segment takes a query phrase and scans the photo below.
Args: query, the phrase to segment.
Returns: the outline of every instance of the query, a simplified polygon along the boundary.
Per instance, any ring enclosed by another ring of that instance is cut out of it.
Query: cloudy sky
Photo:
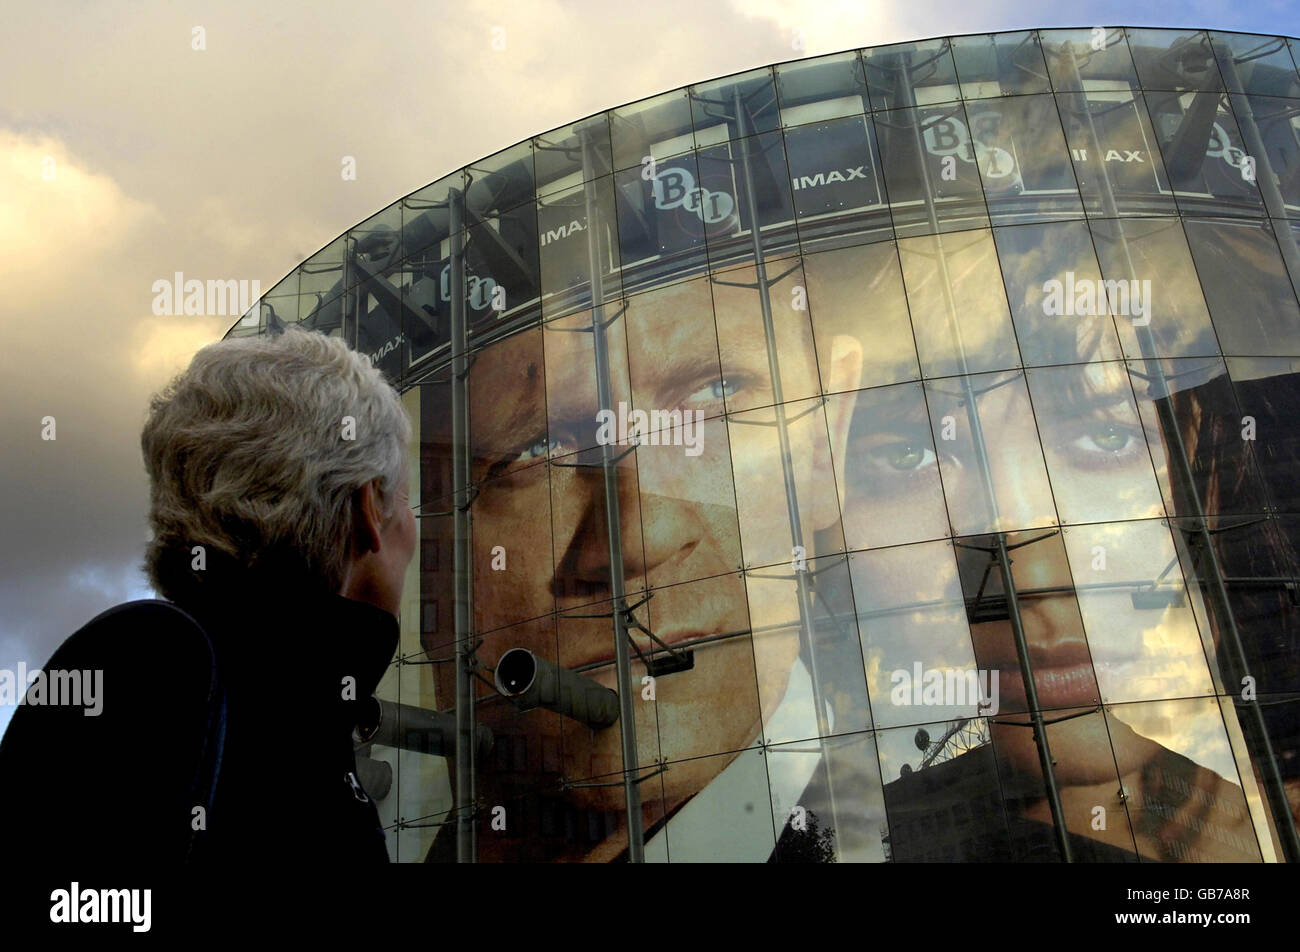
[[[1291,0],[1152,0],[1148,3],[907,0],[661,0],[649,4],[591,0],[296,2],[48,2],[8,6],[0,42],[0,359],[0,668],[41,665],[63,638],[107,606],[149,593],[141,571],[147,489],[137,440],[149,395],[233,322],[227,318],[152,315],[153,283],[181,271],[188,277],[257,280],[264,290],[337,234],[401,196],[481,156],[598,110],[701,80],[786,59],[935,35],[1039,26],[1169,25],[1300,35],[1300,11]],[[356,157],[356,181],[342,180],[341,161]],[[55,417],[55,440],[41,439],[44,417]],[[492,48],[495,28],[504,29],[504,50]],[[194,28],[201,26],[205,50],[193,49]],[[0,730],[13,710],[0,707]]]

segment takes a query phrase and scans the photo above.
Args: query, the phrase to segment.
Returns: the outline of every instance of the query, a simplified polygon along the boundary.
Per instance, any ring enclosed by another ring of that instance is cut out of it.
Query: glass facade
[[[511,147],[434,182],[339,236],[268,292],[230,335],[276,332],[293,323],[345,338],[393,380],[415,424],[411,491],[422,539],[406,585],[401,648],[378,692],[398,722],[358,750],[397,861],[934,861],[1299,862],[1300,792],[1300,87],[1295,40],[1187,30],[1096,28],[954,37],[852,51],[745,72],[619,107]]]

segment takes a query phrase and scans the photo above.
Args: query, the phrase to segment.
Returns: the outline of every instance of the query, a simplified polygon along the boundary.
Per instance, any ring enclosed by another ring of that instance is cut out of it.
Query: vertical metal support
[[[607,442],[601,445],[605,506],[608,534],[609,569],[615,644],[615,658],[619,704],[619,725],[627,818],[628,862],[644,863],[644,829],[638,777],[638,750],[635,728],[628,630],[625,575],[622,549],[620,491],[614,446]],[[601,253],[603,225],[600,221],[595,179],[597,172],[592,128],[584,126],[579,131],[581,141],[591,298],[591,316],[599,410],[613,412],[613,400],[606,332]]]
[[[936,236],[941,285],[958,358],[963,399],[987,513],[994,528],[1000,524],[1000,509],[993,486],[993,477],[976,400],[978,396],[970,379],[965,347],[951,286],[935,203],[935,195],[918,115],[914,112],[912,125],[917,157],[925,195],[925,205],[931,232]],[[1047,799],[1052,816],[1055,838],[1063,862],[1074,862],[1054,768],[1054,763],[1038,698],[1007,548],[1005,532],[997,531],[996,538],[999,565],[1021,672]],[[915,111],[916,105],[910,63],[905,60],[901,66],[904,104]]]
[[[1213,614],[1225,652],[1229,676],[1239,681],[1247,669],[1244,651],[1224,583],[1222,572],[1196,489],[1190,460],[1172,402],[1172,393],[1157,351],[1150,325],[1134,326],[1144,365],[1144,370],[1164,441],[1176,510],[1189,513],[1194,525],[1189,535],[1205,554],[1203,571]],[[1276,759],[1258,701],[1235,697],[1233,706],[1244,711],[1248,725],[1254,731],[1260,747],[1257,763],[1263,776],[1265,790],[1287,862],[1300,862],[1300,843]],[[1071,82],[1084,99],[1088,145],[1098,157],[1102,154],[1072,43],[1063,44]],[[1120,218],[1111,181],[1104,162],[1098,162],[1104,217],[1116,220]],[[1256,128],[1255,136],[1261,150],[1257,158],[1257,178],[1272,182],[1272,169]],[[1136,275],[1126,236],[1119,228],[1119,241],[1127,272]],[[1233,65],[1227,82],[1241,88]]]
[[[753,181],[748,114],[739,87],[733,90],[732,104],[736,119],[741,171],[741,182],[750,214],[750,233],[769,370],[773,391],[774,410],[792,547],[802,547],[806,550],[799,509],[797,484],[793,464],[769,286],[759,227],[757,196]],[[827,715],[814,633],[812,595],[806,569],[795,572],[802,644],[807,648],[819,741],[826,770],[828,799],[832,816],[832,828],[836,827],[838,816],[827,741],[832,730]]]
[[[453,542],[456,711],[456,846],[458,863],[476,863],[475,710],[472,667],[474,662],[472,638],[470,539],[470,473],[468,443],[468,372],[467,331],[464,296],[464,193],[452,188],[449,198],[451,257],[451,343],[452,363],[451,396],[453,459],[454,538]]]

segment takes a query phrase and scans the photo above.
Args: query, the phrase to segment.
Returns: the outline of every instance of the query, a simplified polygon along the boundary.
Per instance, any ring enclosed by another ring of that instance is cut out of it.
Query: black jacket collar
[[[355,678],[355,696],[358,701],[371,696],[383,676],[400,640],[397,618],[383,609],[333,593],[322,587],[299,584],[262,584],[250,578],[245,585],[227,586],[186,599],[178,605],[195,616],[209,633],[228,681],[242,672],[256,671],[265,676],[287,669],[297,672],[290,680],[305,688],[320,688],[338,696],[343,677]]]

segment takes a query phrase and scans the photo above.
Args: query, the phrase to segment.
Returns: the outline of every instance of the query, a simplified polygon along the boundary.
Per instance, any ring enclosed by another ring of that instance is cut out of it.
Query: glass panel
[[[1234,93],[1248,93],[1296,98],[1300,96],[1300,79],[1284,38],[1268,36],[1217,32],[1211,34],[1212,43],[1227,89]]]
[[[955,234],[899,239],[898,248],[922,369],[925,376],[942,376],[1020,366],[1020,358],[990,230],[982,230]]]
[[[587,219],[587,185],[578,185],[566,191],[553,193],[538,202],[537,209],[543,313],[548,318],[591,306],[592,252],[588,246],[594,242],[595,266],[599,269],[604,303],[612,301],[621,295],[618,257],[617,224],[612,178],[603,178],[592,184],[598,227],[593,229]]]
[[[1030,370],[1027,374],[1057,508],[1064,523],[1095,522],[1158,517],[1165,512],[1124,363],[1114,362]]]
[[[991,102],[968,103],[967,110],[974,137],[979,169],[990,218],[995,225],[1055,218],[1082,217],[1083,210],[1053,97],[1049,94],[1022,96]]]
[[[977,716],[979,702],[989,699],[989,682],[973,684],[976,664],[952,542],[947,540],[853,553],[849,556],[854,599],[873,717],[877,726],[886,727]],[[898,772],[885,770],[886,780]]]
[[[1251,151],[1244,144],[1227,97],[1215,92],[1191,93],[1147,92],[1146,99],[1165,165],[1181,211],[1186,214],[1263,216],[1264,210],[1257,181],[1257,167],[1244,161]]]
[[[536,137],[533,141],[534,151],[534,163],[539,203],[542,196],[571,189],[587,180],[610,174],[613,168],[608,116],[603,112]],[[584,166],[584,155],[586,142],[590,143],[590,166]]]
[[[1218,345],[1180,222],[1176,219],[1120,219],[1089,222],[1105,285],[1094,289],[1096,306],[1101,307],[1103,295],[1114,317],[1124,353],[1129,356],[1192,356],[1218,353]]]
[[[492,331],[505,321],[515,326],[536,319],[539,310],[540,270],[536,211],[532,204],[526,204],[467,229],[465,259],[469,329],[471,336]],[[445,288],[449,287],[450,275],[449,263],[440,263],[439,282]],[[581,238],[570,235],[567,239],[581,244]]]
[[[627,311],[623,318],[627,331],[632,393],[636,406],[697,411],[703,419],[711,419],[725,412],[723,398],[728,388],[724,383],[718,358],[718,348],[713,315],[713,301],[707,277],[697,279],[632,296],[627,299]]]
[[[645,157],[649,156],[658,160],[690,152],[694,147],[690,104],[687,91],[681,89],[643,100],[611,111],[611,131],[614,165],[615,170],[646,167]]]
[[[559,647],[558,665],[576,672],[611,691],[617,692],[616,643],[612,615],[614,603],[607,599],[580,605],[578,597],[565,598],[562,592],[559,600],[560,614],[555,618]],[[572,780],[588,780],[622,767],[623,762],[617,725],[597,729],[568,717],[562,717],[561,740],[567,765],[573,765]],[[656,705],[638,691],[633,703],[638,767],[653,766],[661,757]],[[583,540],[583,549],[590,548],[592,562],[599,561],[603,572],[608,573],[608,554],[601,558],[596,552],[597,547],[606,544],[603,532]],[[634,653],[629,661],[632,684],[640,686],[647,673],[645,662]],[[600,588],[601,594],[609,595],[607,580]],[[557,512],[561,504],[558,497],[554,502]],[[638,644],[648,646],[646,639],[640,639]],[[621,789],[614,788],[621,795],[616,799],[622,803]]]
[[[988,220],[977,166],[978,150],[972,142],[964,107],[959,103],[920,109],[909,109],[877,114],[873,119],[880,139],[884,171],[896,231],[899,235],[924,234],[987,226]]]
[[[471,479],[476,484],[544,462],[550,451],[547,433],[542,330],[537,328],[507,338],[477,352],[470,366],[469,382]],[[443,416],[450,418],[450,395],[448,390],[440,408]],[[451,492],[450,470],[442,484]],[[446,466],[450,467],[450,453],[448,449]]]
[[[1021,623],[1023,627],[1040,707],[1045,711],[1098,704],[1099,695],[1064,547],[1059,532],[1032,531],[1008,534],[1006,540]],[[1011,622],[1011,615],[994,535],[956,539],[955,547],[972,639],[982,678],[989,679],[992,708],[982,713],[1024,713],[1029,707]]]
[[[745,567],[779,565],[791,566],[814,550],[818,555],[843,551],[844,546],[827,440],[826,418],[819,398],[807,401],[728,415],[727,419]],[[774,482],[784,470],[782,449],[776,424],[779,413],[787,420],[789,455],[786,459],[794,499],[788,498],[782,482],[774,493]],[[792,525],[792,511],[797,512],[799,526]]]
[[[1258,151],[1266,155],[1267,163],[1257,156],[1256,174],[1262,183],[1261,190],[1270,216],[1277,218],[1300,218],[1300,104],[1294,100],[1257,96],[1231,96],[1231,104],[1247,143],[1253,143],[1249,151]],[[1252,123],[1259,136],[1255,141],[1250,131]],[[1270,179],[1277,189],[1269,187]]]
[[[1265,497],[1250,459],[1250,441],[1242,439],[1247,431],[1220,358],[1130,362],[1130,375],[1168,513],[1185,516],[1264,511]]]
[[[445,256],[448,250],[444,245],[450,233],[451,214],[448,206],[452,191],[464,191],[464,173],[458,171],[412,194],[401,201],[403,245],[402,256],[409,258],[417,256],[437,258]]]
[[[326,333],[341,327],[342,317],[338,300],[343,291],[343,260],[346,237],[340,237],[305,261],[300,268],[300,286],[299,319],[305,322],[305,326]]]
[[[1053,718],[1071,718],[1048,724],[1046,729],[1074,863],[1138,862],[1132,830],[1120,789],[1119,779],[1102,711],[1094,707],[1090,713],[1087,709],[1054,712]],[[1014,722],[996,721],[989,722],[1009,820],[1012,852],[1018,862],[1060,862],[1060,854],[1033,733],[1022,718]]]
[[[1079,188],[1088,214],[1093,217],[1115,217],[1121,215],[1174,214],[1175,208],[1172,191],[1142,94],[1121,83],[1116,90],[1105,87],[1092,89],[1085,93],[1060,93],[1056,98]]]
[[[519,468],[478,484],[478,494],[473,503],[472,541],[473,545],[474,621],[475,631],[489,631],[556,611],[555,596],[565,596],[580,583],[575,578],[566,590],[556,583],[557,569],[553,560],[549,519],[552,489],[547,465],[534,465]],[[591,583],[584,591],[588,602],[598,599],[601,582],[594,569],[590,572]],[[453,603],[445,604],[448,625],[452,624]],[[445,499],[442,511],[451,510],[455,497]],[[452,557],[450,544],[444,554],[449,564]],[[607,550],[599,568],[607,566]],[[442,518],[450,523],[451,515]]]
[[[725,421],[719,418],[681,429],[696,440],[694,448],[668,444],[671,433],[657,434],[664,442],[660,445],[642,445],[637,449],[642,515],[646,537],[645,561],[628,558],[625,571],[645,576],[650,585],[659,587],[734,571],[741,567],[741,550],[737,524],[737,507],[732,479],[727,427]],[[692,449],[699,449],[698,455],[691,455]]]
[[[1211,694],[1213,687],[1195,620],[1190,608],[1171,532],[1161,519],[1143,521],[1068,527],[1062,530],[1103,703]]]
[[[353,251],[347,270],[348,286],[359,284],[402,261],[402,202],[398,201],[351,230],[349,234]]]
[[[773,861],[787,863],[842,862],[883,862],[887,860],[888,828],[874,734],[864,733],[830,739],[824,746],[798,742],[770,747],[766,750],[774,825],[779,832]]]
[[[761,246],[767,259],[798,253],[798,242],[795,228],[790,173],[787,166],[782,134],[776,132],[727,143],[701,151],[698,155],[700,178],[707,191],[700,194],[700,204],[705,210],[705,221],[719,226],[709,230],[708,252],[711,268],[731,267],[754,259],[753,240],[750,231],[757,222]],[[751,209],[745,185],[746,155],[755,195],[756,209]]]
[[[465,170],[468,179],[466,203],[471,215],[482,218],[534,200],[536,191],[535,187],[533,142],[521,142],[470,165]]]
[[[1137,77],[1123,29],[1112,27],[1095,27],[1090,29],[1044,30],[1039,35],[1053,87],[1058,91],[1079,92],[1092,89],[1137,86]]]
[[[1128,29],[1127,36],[1142,87],[1147,90],[1200,90],[1216,92],[1224,89],[1208,34],[1202,31],[1163,29]]]
[[[804,265],[823,392],[829,393],[918,379],[919,371],[896,246],[891,242],[852,247],[805,256]]]
[[[996,756],[985,717],[959,722],[940,722],[879,732],[877,739],[889,826],[888,852],[894,862],[1007,862],[1013,856]]]
[[[1056,516],[1024,376],[1020,371],[927,381],[925,387],[951,524],[958,534],[975,534],[1055,524]]]
[[[884,209],[883,183],[879,176],[870,119],[859,116],[785,129],[785,136],[795,209],[803,235],[816,234],[814,220],[869,208]],[[876,227],[884,227],[885,221],[881,220]]]
[[[863,672],[863,663],[846,558],[838,556],[801,561],[793,570],[789,563],[746,573],[755,662],[762,705],[764,738],[768,744],[810,739],[811,746],[820,746],[815,738],[871,728],[871,716]],[[798,582],[800,573],[806,573],[807,609],[802,609]]]
[[[632,659],[638,664],[636,705],[653,713],[656,722],[647,731],[658,743],[661,757],[672,762],[750,746],[758,736],[761,712],[744,579],[736,573],[654,589],[650,600],[635,612],[636,619],[672,647],[690,651],[695,665],[688,670],[656,676],[653,701],[646,698],[636,655]],[[684,767],[671,769],[664,777],[670,797],[693,796],[712,776]],[[633,640],[644,654],[662,660],[668,656],[641,631],[632,631]],[[666,529],[661,525],[647,527],[648,538]],[[685,525],[677,525],[676,533],[691,533]],[[699,539],[706,547],[711,540]]]
[[[665,778],[666,786],[673,776],[688,773],[699,777],[699,793],[690,799],[668,820],[662,834],[666,838],[669,861],[673,863],[759,863],[768,861],[775,847],[766,765],[762,750],[756,748],[736,753],[729,753],[682,764],[670,763]],[[670,791],[665,794],[669,810],[674,807],[674,797]]]
[[[1110,360],[1120,358],[1119,344],[1107,306],[1098,307],[1095,290],[1101,277],[1087,225],[1083,222],[1064,222],[994,229],[994,234],[1019,347],[1027,366]]]
[[[1209,611],[1206,647],[1221,692],[1231,697],[1247,693],[1244,678],[1251,677],[1253,689],[1262,696],[1300,691],[1300,609],[1292,597],[1295,584],[1294,555],[1276,519],[1262,516],[1215,517],[1207,521],[1208,534],[1201,532],[1195,519],[1174,520],[1180,559],[1189,584]],[[1230,622],[1216,600],[1216,572],[1205,550],[1207,542],[1212,548],[1219,575],[1245,664],[1240,663],[1228,629]]]
[[[862,54],[874,109],[893,109],[955,101],[959,98],[958,78],[951,51],[951,40],[935,39],[918,43],[898,44],[862,50]]]
[[[406,366],[408,346],[403,331],[404,297],[412,279],[412,272],[402,267],[398,266],[386,270],[355,289],[361,300],[361,318],[356,346],[358,351],[368,356],[390,381],[397,380]]]
[[[597,383],[594,343],[591,330],[592,312],[586,311],[546,323],[543,336],[546,359],[546,402],[549,436],[546,452],[555,457],[593,449],[605,438],[615,445],[617,453],[626,451],[632,440],[625,322],[621,319],[609,325],[605,336],[608,354],[612,419],[602,419]],[[602,454],[598,450],[581,458],[583,463],[598,464]]]
[[[780,64],[775,67],[777,88],[779,93],[782,125],[795,126],[846,116],[858,116],[871,111],[864,70],[857,51]]]
[[[923,391],[919,382],[839,394],[828,398],[826,410],[833,434],[842,431],[845,419],[851,419],[846,446],[833,446],[847,548],[857,550],[939,538],[948,535],[948,522]]]
[[[706,234],[711,230],[719,234],[719,223],[709,223],[713,203],[707,190],[700,186],[697,159],[693,152],[655,163],[652,177],[647,177],[650,169],[638,166],[616,173],[614,178],[618,215],[618,229],[625,286],[630,293],[634,279],[639,285],[662,282],[667,276],[688,271],[694,266],[702,265],[705,257]],[[635,279],[629,268],[652,259],[663,259],[650,268],[637,268]]]
[[[551,516],[555,571],[546,588],[555,595],[557,611],[564,612],[582,607],[582,613],[609,612],[609,607],[590,607],[610,599],[609,535],[602,468],[598,451],[588,451],[550,460]],[[645,560],[641,526],[636,452],[616,460],[626,591],[630,594],[644,590]],[[609,618],[581,620],[605,631],[613,632]],[[576,632],[577,621],[566,620],[563,624]],[[584,657],[574,664],[589,663],[597,659]]]
[[[1300,417],[1300,358],[1230,358],[1227,363],[1242,416],[1242,429],[1238,436],[1251,437],[1252,455],[1260,469],[1273,507],[1284,513],[1300,512],[1300,434],[1294,424]]]
[[[961,84],[963,98],[970,100],[1051,91],[1037,34],[1033,31],[1019,32],[956,37],[952,39],[952,51]]]
[[[711,276],[726,409],[730,412],[801,399],[819,393],[817,364],[806,298],[804,277],[798,259],[767,268],[769,285],[766,297],[772,320],[779,382],[773,380],[765,331],[762,292],[755,287],[755,271],[750,267]]]
[[[772,70],[764,68],[689,87],[697,145],[701,147],[777,129],[780,123],[780,116]],[[737,98],[743,111],[743,129],[738,121]]]
[[[1213,221],[1188,220],[1185,225],[1189,244],[1223,352],[1235,355],[1300,354],[1300,311],[1271,227],[1267,222]]]
[[[1169,862],[1259,862],[1261,857],[1219,707],[1213,698],[1204,698],[1106,707],[1106,716],[1119,761],[1124,785],[1129,794],[1133,827],[1141,860]]]

